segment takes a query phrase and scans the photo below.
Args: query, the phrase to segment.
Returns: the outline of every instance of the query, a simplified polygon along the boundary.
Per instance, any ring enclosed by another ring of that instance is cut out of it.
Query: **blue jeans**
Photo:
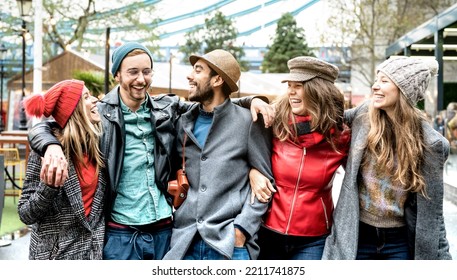
[[[132,228],[116,228],[107,226],[105,236],[105,245],[103,251],[103,259],[110,260],[161,260],[168,251],[171,239],[172,227],[171,225],[154,232],[145,232]]]
[[[391,228],[379,228],[371,226],[360,221],[359,226],[359,236],[357,256],[357,260],[410,260],[411,258],[408,245],[407,230],[406,225],[405,227]]]
[[[199,234],[197,233],[192,242],[188,250],[182,260],[227,260],[228,258],[220,253],[204,242]],[[232,260],[250,260],[250,256],[246,247],[235,247],[233,253]]]
[[[262,226],[259,232],[259,241],[260,251],[259,260],[321,260],[325,243],[327,235],[314,237],[291,236],[274,232]]]

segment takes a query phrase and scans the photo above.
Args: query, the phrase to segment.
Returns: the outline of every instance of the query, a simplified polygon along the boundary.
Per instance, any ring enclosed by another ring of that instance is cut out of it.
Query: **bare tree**
[[[130,41],[143,41],[153,52],[159,47],[153,43],[158,41],[158,36],[155,31],[159,18],[150,17],[155,9],[152,1],[132,0],[107,1],[101,0],[44,0],[43,5],[43,38],[44,58],[49,57],[70,46],[79,51],[84,50],[94,53],[103,52],[104,36],[107,28],[110,27],[112,39]],[[0,31],[3,40],[14,44],[14,39],[17,35],[21,20],[17,15],[17,7],[14,0],[2,0]],[[28,24],[27,29],[33,34],[33,24]],[[33,20],[30,17],[27,21]]]
[[[436,1],[422,0],[415,1],[407,0],[333,0],[328,2],[330,8],[333,12],[328,21],[329,29],[334,31],[335,36],[321,37],[322,41],[333,46],[351,46],[352,57],[350,63],[353,70],[358,72],[362,83],[367,86],[372,85],[375,74],[375,68],[378,63],[385,59],[385,49],[404,34],[452,5],[456,1],[448,0],[440,0]]]

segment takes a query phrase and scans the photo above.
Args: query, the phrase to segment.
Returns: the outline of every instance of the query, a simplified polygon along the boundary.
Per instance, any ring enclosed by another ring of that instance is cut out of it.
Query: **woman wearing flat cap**
[[[259,232],[260,259],[296,259],[317,260],[321,259],[326,237],[330,232],[332,224],[333,203],[332,198],[332,183],[336,171],[346,160],[351,131],[343,126],[344,96],[334,84],[339,72],[336,66],[316,58],[303,56],[288,60],[289,76],[281,82],[288,84],[287,92],[273,102],[276,112],[273,128],[274,136],[273,140],[272,169],[277,188],[273,189],[266,179],[256,170],[252,170],[250,174],[252,189],[259,200],[271,199],[268,211],[264,218],[264,222]]]
[[[436,75],[438,68],[436,60],[426,60],[408,57],[392,57],[379,65],[373,86],[371,100],[354,109],[345,112],[345,120],[352,128],[352,141],[340,194],[334,214],[334,223],[331,234],[327,239],[322,259],[366,259],[370,260],[451,259],[446,233],[443,215],[443,166],[449,154],[449,142],[430,125],[423,112],[416,108],[417,102],[423,98],[432,76]]]

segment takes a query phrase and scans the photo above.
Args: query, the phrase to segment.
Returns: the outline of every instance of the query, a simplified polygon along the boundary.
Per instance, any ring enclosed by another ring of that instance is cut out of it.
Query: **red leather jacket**
[[[336,152],[327,141],[323,140],[318,143],[311,141],[306,141],[300,145],[289,141],[279,141],[276,137],[273,141],[272,169],[278,191],[273,195],[270,207],[265,217],[264,226],[278,233],[296,236],[321,236],[329,233],[332,225],[333,202],[332,197],[332,185],[335,172],[339,166],[345,163],[349,146],[350,134],[346,132],[341,135],[339,147],[341,153]],[[307,137],[314,137],[310,133]]]

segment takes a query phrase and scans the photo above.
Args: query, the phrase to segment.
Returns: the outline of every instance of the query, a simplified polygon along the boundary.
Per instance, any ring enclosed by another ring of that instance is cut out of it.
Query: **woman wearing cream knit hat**
[[[42,165],[42,158],[35,152],[31,153],[27,166],[26,176],[21,197],[18,203],[18,211],[20,219],[26,224],[32,226],[29,254],[29,258],[38,260],[51,259],[74,259],[78,260],[95,259],[102,259],[105,225],[103,210],[104,202],[104,194],[106,182],[103,159],[99,147],[99,138],[101,134],[100,116],[96,106],[98,99],[90,94],[83,81],[75,80],[65,80],[54,85],[44,94],[34,94],[24,100],[24,109],[29,116],[40,117],[53,117],[57,125],[53,129],[54,134],[60,142],[65,155],[69,160],[69,166],[59,166],[63,169],[68,169],[69,176],[63,185],[55,185],[53,178],[49,178],[46,173],[40,173]]]
[[[423,112],[416,108],[416,103],[423,98],[432,76],[436,75],[439,66],[435,60],[424,60],[407,57],[395,57],[385,61],[378,66],[376,79],[372,87],[372,96],[370,101],[345,113],[345,121],[352,127],[352,137],[350,150],[340,194],[334,214],[334,223],[331,234],[326,241],[323,259],[376,259],[380,260],[397,259],[451,259],[446,233],[443,215],[443,167],[449,152],[449,142],[431,127]]]

